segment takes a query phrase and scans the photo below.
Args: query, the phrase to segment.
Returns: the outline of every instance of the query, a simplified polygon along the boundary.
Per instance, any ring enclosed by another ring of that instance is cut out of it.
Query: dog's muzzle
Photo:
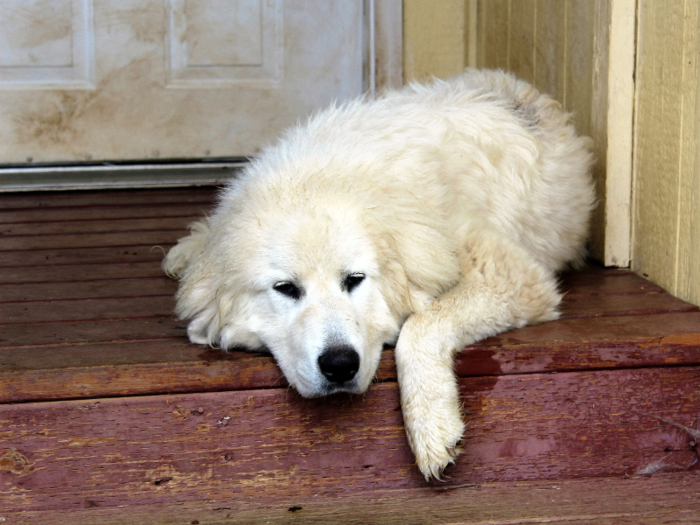
[[[338,384],[346,383],[354,378],[360,366],[360,357],[353,347],[346,345],[328,347],[318,359],[318,364],[321,372],[328,381]]]

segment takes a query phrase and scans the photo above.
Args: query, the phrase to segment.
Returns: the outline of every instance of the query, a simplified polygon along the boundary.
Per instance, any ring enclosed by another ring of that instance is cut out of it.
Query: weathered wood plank
[[[679,206],[677,211],[678,225],[676,284],[675,294],[700,306],[700,154],[700,82],[700,3],[689,3],[684,5],[684,61],[683,86],[678,90],[682,92],[684,117],[681,123],[681,153],[679,171]]]
[[[161,316],[172,314],[175,304],[172,293],[158,296],[133,296],[126,298],[87,299],[73,300],[63,300],[32,302],[0,303],[0,326],[9,324],[22,323],[39,323],[104,319],[116,319]]]
[[[405,81],[426,81],[434,77],[441,78],[450,78],[462,72],[466,66],[465,45],[467,26],[465,5],[462,0],[431,3],[420,0],[403,0],[403,72]]]
[[[299,496],[243,502],[229,496],[212,501],[185,502],[179,501],[150,506],[128,505],[106,508],[85,503],[79,508],[60,511],[35,511],[1,514],[10,523],[34,523],[44,525],[122,525],[126,523],[147,523],[151,525],[168,525],[176,523],[226,524],[289,523],[364,525],[371,524],[396,525],[437,525],[444,524],[483,525],[514,525],[540,523],[556,524],[584,523],[588,525],[651,525],[700,523],[700,477],[697,472],[626,478],[606,478],[508,483],[487,483],[443,490],[437,486],[398,490],[380,490],[347,495],[327,495]]]
[[[662,314],[645,316],[613,317],[594,319],[568,319],[540,324],[509,331],[486,339],[467,348],[503,347],[541,344],[551,346],[598,344],[630,342],[648,347],[652,341],[663,345],[666,340],[678,340],[695,341],[700,331],[700,312],[688,312],[686,313]]]
[[[534,85],[542,92],[551,96],[564,106],[566,102],[566,72],[567,68],[566,45],[568,40],[567,27],[567,2],[559,0],[537,0],[534,29],[534,43],[535,64]]]
[[[46,209],[60,207],[68,207],[72,208],[81,207],[126,205],[130,206],[144,204],[148,205],[167,204],[197,204],[213,202],[219,189],[214,187],[196,187],[198,188],[126,190],[51,192],[14,193],[4,193],[0,199],[0,210],[19,209]]]
[[[0,234],[3,238],[25,236],[69,234],[102,233],[158,231],[175,230],[185,231],[188,224],[201,217],[202,213],[193,213],[189,215],[167,216],[160,216],[156,218],[148,218],[105,220],[72,220],[45,222],[33,222],[11,223],[0,225]]]
[[[127,262],[161,261],[164,254],[174,242],[163,242],[138,244],[141,240],[140,236],[129,240],[128,244],[123,246],[75,248],[67,248],[63,247],[52,249],[0,252],[0,266],[3,272],[6,267],[21,267],[88,264],[106,264],[118,262],[122,263]],[[162,246],[162,251],[154,246]]]
[[[223,388],[238,389],[272,388],[285,384],[272,358],[237,352],[226,354],[201,346],[187,344],[184,323],[175,323],[169,318],[145,318],[105,322],[63,323],[31,325],[31,344],[26,344],[28,331],[25,325],[3,326],[0,344],[0,402],[5,402],[178,392],[191,388],[197,391],[217,391]],[[637,317],[617,317],[597,319],[572,319],[511,331],[470,346],[457,357],[455,370],[462,377],[584,370],[675,366],[700,364],[700,312]],[[384,351],[377,376],[379,381],[393,381],[396,377],[392,351]]]
[[[689,29],[697,32],[697,19],[686,12],[686,3],[645,1],[638,4],[640,36],[636,70],[637,86],[635,149],[635,242],[632,269],[648,275],[656,282],[673,292],[677,292],[677,282],[679,230],[680,186],[688,170],[695,171],[693,151],[690,159],[684,156],[683,131],[692,132],[697,85],[696,64],[687,62],[686,56],[693,48],[686,48]]]
[[[582,2],[574,0],[566,0],[566,29],[567,35],[564,55],[567,63],[562,65],[566,75],[565,100],[560,100],[564,105],[565,109],[573,113],[572,118],[578,132],[583,135],[591,136],[591,114],[593,107],[592,81],[594,68],[593,64],[594,52],[595,25],[594,21],[596,14],[594,1]]]
[[[196,204],[176,204],[160,204],[124,206],[102,206],[36,209],[0,211],[0,224],[4,225],[20,223],[35,223],[63,221],[112,220],[185,216],[203,216],[211,209],[211,205],[206,203]]]
[[[27,370],[13,370],[12,360],[3,360],[9,352],[0,350],[0,357],[3,361],[0,371],[0,403],[47,400],[75,399],[200,392],[237,391],[260,387],[269,388],[288,386],[286,380],[270,356],[238,353],[227,354],[208,348],[186,344],[181,340],[151,340],[116,344],[112,348],[100,347],[93,353],[94,347],[73,348],[63,361],[63,353],[40,351],[34,362],[47,367]],[[392,360],[386,358],[379,373],[396,379]],[[164,356],[156,354],[157,350],[167,355],[167,363],[163,363]],[[113,362],[105,366],[104,361]],[[105,355],[109,349],[114,352]]]
[[[92,280],[136,278],[161,277],[163,273],[160,265],[155,260],[151,262],[124,263],[120,261],[104,264],[86,264],[24,267],[4,267],[0,272],[0,284],[32,284],[43,283],[76,282]],[[158,252],[161,258],[162,253]]]
[[[83,368],[87,374],[91,369],[106,366],[111,367],[125,365],[180,363],[196,364],[202,366],[219,361],[236,361],[242,366],[245,359],[259,359],[262,354],[237,351],[224,352],[201,345],[190,344],[184,336],[184,327],[178,336],[159,335],[150,338],[146,338],[98,343],[47,344],[39,346],[18,346],[0,349],[0,370],[7,372],[44,371],[49,378],[51,370],[71,369],[72,370]]]
[[[177,283],[162,274],[156,277],[89,280],[76,282],[58,283],[54,282],[31,284],[0,284],[0,303],[9,302],[66,300],[98,298],[139,297],[154,295],[174,295],[177,289]]]
[[[562,275],[559,289],[566,294],[588,294],[605,295],[641,293],[664,293],[663,289],[647,280],[627,270],[611,269],[591,268],[581,271],[569,272]]]
[[[645,315],[672,312],[686,312],[697,311],[699,308],[665,293],[651,293],[649,294],[621,295],[603,295],[573,294],[565,296],[561,305],[562,319],[568,319],[586,317],[593,317]]]
[[[93,501],[99,506],[162,504],[174,501],[216,500],[233,496],[239,501],[284,498],[427,486],[415,467],[404,436],[396,383],[374,384],[366,395],[307,400],[286,389],[6,405],[0,407],[0,440],[3,444],[4,471],[0,471],[0,507],[6,511],[53,510],[86,507]],[[654,414],[687,426],[694,425],[700,409],[696,386],[700,380],[700,366],[661,370],[652,369],[470,378],[460,379],[466,420],[465,451],[457,464],[448,469],[449,482],[435,484],[442,489],[472,483],[631,475],[668,455],[668,450],[687,451],[691,439],[686,433],[643,414]]]
[[[510,0],[509,32],[509,70],[515,73],[522,79],[534,85],[536,78],[536,56],[535,51],[537,0]]]
[[[141,245],[164,243],[173,244],[186,233],[182,228],[177,230],[141,231],[136,234],[127,232],[105,233],[68,234],[9,237],[0,237],[0,251],[21,251],[102,247],[119,246],[127,246],[133,243],[136,236]]]
[[[52,282],[32,284],[0,284],[0,302],[65,300],[95,298],[134,297],[153,295],[175,294],[178,284],[161,273],[161,276],[147,278],[86,280],[79,282],[57,283]],[[694,311],[698,308],[664,293],[613,295],[570,294],[565,296],[562,305],[563,318],[588,317],[602,317],[612,315],[641,315],[668,312]]]
[[[486,2],[481,1],[478,7],[479,27],[478,31],[480,42],[477,49],[477,67],[508,70],[509,66],[510,36],[510,0],[490,0]]]
[[[50,351],[63,355],[71,346],[95,343],[97,347],[102,343],[144,341],[163,338],[180,337],[186,340],[186,327],[184,323],[174,322],[172,312],[167,314],[153,315],[146,317],[134,317],[123,319],[103,319],[83,321],[66,321],[62,322],[0,325],[0,347],[10,354],[16,351],[18,360],[25,363],[24,367],[32,367],[33,354],[24,354],[24,348],[46,346],[57,347]],[[165,354],[160,360],[167,362],[169,358]],[[111,347],[105,347],[106,352]]]

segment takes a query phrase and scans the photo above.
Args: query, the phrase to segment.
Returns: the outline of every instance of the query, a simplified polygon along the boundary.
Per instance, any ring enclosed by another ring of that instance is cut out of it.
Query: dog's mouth
[[[303,391],[299,389],[297,385],[290,385],[301,393],[303,397],[311,399],[325,397],[337,394],[362,394],[365,390],[354,380],[343,383],[339,383],[327,382],[321,385],[316,389]]]
[[[362,393],[361,389],[357,383],[357,381],[353,380],[342,384],[332,383],[328,383],[323,386],[323,391],[320,395],[325,396],[341,393],[345,393],[356,394]]]

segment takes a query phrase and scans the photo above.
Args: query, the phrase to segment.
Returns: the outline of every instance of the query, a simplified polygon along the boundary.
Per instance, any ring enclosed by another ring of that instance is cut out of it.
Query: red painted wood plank
[[[631,367],[673,365],[684,363],[697,363],[700,356],[700,312],[630,317],[614,317],[594,319],[574,319],[557,321],[510,331],[469,346],[457,359],[456,370],[459,375],[501,374],[584,369],[602,369],[617,366]]]
[[[366,395],[306,400],[287,389],[7,405],[0,407],[0,439],[6,453],[22,459],[6,463],[16,468],[0,473],[0,507],[7,511],[78,508],[95,497],[101,506],[136,505],[230,498],[255,500],[419,487],[426,484],[415,468],[403,431],[396,383],[375,384]],[[694,425],[700,413],[700,399],[697,394],[700,367],[661,370],[653,369],[460,379],[468,425],[464,440],[465,452],[458,463],[448,469],[449,482],[435,484],[443,488],[472,483],[631,475],[674,450],[687,450],[691,439],[684,432],[639,413],[655,414],[687,426]]]
[[[683,312],[698,311],[697,307],[665,293],[651,293],[647,294],[609,295],[570,294],[564,297],[561,305],[562,319],[567,319],[583,317],[602,317],[618,315],[645,315],[668,312]]]
[[[31,284],[42,283],[75,282],[94,280],[136,278],[160,277],[164,274],[159,263],[154,262],[128,263],[116,262],[109,264],[91,264],[56,266],[39,266],[18,268],[14,267],[4,267],[0,273],[0,284]],[[158,253],[162,258],[162,251]]]
[[[24,284],[15,285],[7,284],[0,284],[0,304],[8,302],[70,300],[94,298],[139,297],[154,295],[174,295],[177,289],[176,282],[161,274],[161,276],[148,278],[96,280],[79,282],[59,283]]]
[[[0,211],[0,224],[4,225],[63,221],[111,220],[187,216],[204,216],[212,207],[206,203],[196,204],[185,203],[181,204],[160,204],[124,206],[96,206],[85,208],[58,208]]]
[[[651,525],[700,523],[700,476],[696,472],[627,478],[599,478],[570,480],[475,484],[446,490],[439,486],[394,490],[378,490],[347,494],[292,495],[281,498],[261,498],[252,501],[226,496],[214,500],[185,502],[181,501],[145,506],[126,504],[122,507],[103,507],[97,490],[86,493],[81,505],[60,512],[46,511],[3,513],[8,523],[35,523],[45,525],[122,525],[126,523],[146,523],[150,525],[192,524],[197,523],[232,525],[260,523],[286,523],[362,525],[372,524],[393,525],[457,524],[468,525],[511,525],[545,523],[557,525],[580,523],[587,525]],[[159,486],[166,492],[168,483]]]
[[[613,269],[592,268],[586,270],[566,273],[561,276],[560,290],[567,295],[574,294],[612,295],[619,294],[650,293],[661,293],[665,291],[660,287],[627,270]]]
[[[265,385],[269,387],[283,387],[288,384],[271,357],[251,354],[233,355],[202,347],[184,344],[183,340],[151,340],[113,344],[108,349],[105,344],[94,353],[92,345],[68,348],[66,352],[55,347],[28,349],[33,355],[32,365],[40,368],[30,370],[12,369],[13,366],[23,366],[25,361],[12,360],[12,353],[0,348],[0,403],[89,398],[116,397],[136,395],[245,390],[245,385]],[[164,366],[155,351],[167,353],[168,364]]]
[[[193,188],[128,190],[90,191],[43,192],[21,193],[7,193],[0,195],[0,209],[7,209],[69,207],[87,207],[101,205],[125,205],[175,203],[212,203],[219,190],[213,187],[191,187]]]
[[[105,319],[114,319],[147,317],[167,315],[173,312],[175,303],[172,294],[157,296],[145,296],[124,298],[104,299],[58,300],[54,301],[7,303],[0,303],[0,326],[19,323],[44,323],[48,322]]]
[[[123,246],[78,248],[59,248],[53,249],[0,252],[0,268],[13,267],[22,267],[64,265],[97,264],[154,261],[160,262],[168,248],[175,243],[162,242],[155,245],[151,243],[135,244],[133,237],[128,244]],[[162,251],[154,246],[162,246]]]
[[[99,233],[44,235],[15,237],[0,237],[0,251],[24,251],[54,249],[67,249],[116,246],[126,246],[132,244],[137,240],[139,244],[152,245],[163,243],[173,244],[187,232],[181,229],[173,230],[151,231],[132,233]]]
[[[23,349],[29,347],[49,345],[63,347],[52,350],[56,352],[64,352],[64,346],[75,345],[96,344],[139,340],[146,341],[167,337],[182,337],[186,342],[186,326],[175,321],[172,313],[144,317],[135,317],[123,319],[105,319],[82,321],[68,321],[49,323],[19,324],[0,325],[0,347],[7,352],[20,352],[18,359],[25,363],[24,368],[32,368],[33,354],[13,349]],[[168,355],[164,354],[160,359],[164,363],[168,362]],[[110,347],[105,347],[103,351],[110,351]],[[80,352],[82,347],[78,347],[76,351]]]
[[[28,325],[3,326],[0,344],[0,386],[0,402],[5,402],[175,392],[194,388],[198,391],[217,391],[224,387],[234,390],[276,387],[283,384],[273,358],[242,353],[225,354],[186,342],[184,325],[169,318],[154,318],[104,322],[64,323]],[[577,319],[522,329],[505,334],[514,340],[521,331],[539,330],[539,336],[530,335],[517,342],[495,345],[489,340],[469,347],[456,358],[456,372],[461,377],[505,375],[563,371],[675,366],[700,364],[700,313],[597,319],[596,324],[608,324],[597,332],[589,319]],[[384,351],[377,376],[380,381],[393,381],[396,377],[392,351]],[[29,371],[41,370],[41,382]],[[131,359],[135,366],[116,369],[115,365],[127,365]],[[567,336],[563,339],[560,325],[565,323]],[[256,370],[254,376],[245,372],[250,366]],[[226,379],[227,375],[237,379],[235,385]],[[158,338],[175,338],[167,341],[153,342]],[[154,364],[145,369],[135,365]]]
[[[191,367],[208,365],[219,362],[230,363],[230,370],[241,376],[254,360],[256,369],[273,372],[277,370],[270,355],[239,351],[225,352],[202,345],[190,344],[184,336],[184,329],[180,329],[178,335],[159,334],[151,338],[116,341],[108,341],[101,343],[63,344],[59,343],[8,348],[0,348],[0,371],[5,372],[44,371],[71,369],[67,372],[79,371],[84,374],[99,367],[112,367],[126,365],[184,363]],[[235,389],[250,389],[250,385],[258,385],[262,387],[281,386],[274,383],[280,374],[270,383],[258,383],[244,382]],[[206,374],[191,370],[190,375],[200,384]],[[393,360],[387,357],[387,362],[393,367]],[[123,376],[129,377],[127,369]]]
[[[150,218],[103,220],[56,221],[39,223],[35,222],[16,223],[0,225],[0,233],[4,238],[24,236],[67,234],[134,232],[173,230],[186,230],[187,225],[200,218],[201,214],[187,216],[181,216]]]
[[[158,277],[135,279],[111,279],[93,280],[81,282],[4,285],[0,283],[0,302],[33,301],[109,297],[121,297],[175,294],[178,284],[162,274]],[[645,295],[599,296],[578,295],[567,297],[562,306],[563,318],[590,317],[602,317],[612,315],[641,315],[654,313],[696,311],[696,307],[666,294],[643,294]]]

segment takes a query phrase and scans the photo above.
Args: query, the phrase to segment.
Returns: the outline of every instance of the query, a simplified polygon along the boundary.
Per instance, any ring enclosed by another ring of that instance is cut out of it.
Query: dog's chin
[[[349,381],[341,384],[326,382],[313,389],[306,389],[302,390],[297,387],[297,389],[303,398],[319,398],[341,393],[354,394],[363,394],[368,388],[358,384],[357,381]]]

